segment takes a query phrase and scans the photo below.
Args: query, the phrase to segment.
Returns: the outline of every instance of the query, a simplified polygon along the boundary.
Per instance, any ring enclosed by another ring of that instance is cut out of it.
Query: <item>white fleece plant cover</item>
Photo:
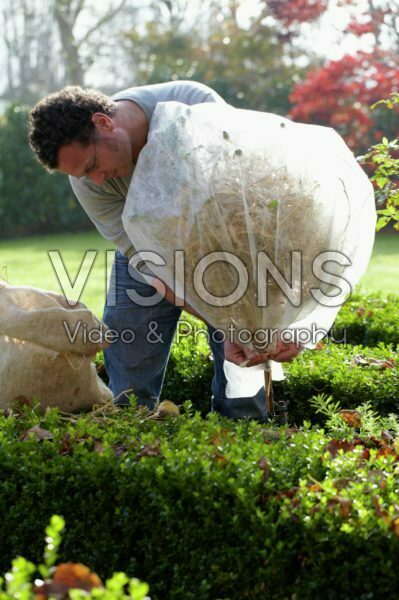
[[[339,135],[331,128],[295,123],[274,114],[235,109],[227,105],[208,103],[189,107],[179,103],[158,103],[152,119],[147,143],[141,152],[134,172],[123,215],[123,224],[137,252],[153,251],[160,255],[166,265],[147,262],[151,271],[181,296],[184,289],[185,299],[213,326],[232,333],[234,339],[261,350],[266,348],[259,331],[316,328],[322,331],[305,343],[311,348],[331,327],[344,298],[365,271],[371,254],[375,227],[375,213],[373,189],[368,179]],[[267,261],[266,254],[280,274],[280,278]],[[248,330],[251,336],[239,334],[241,330]]]

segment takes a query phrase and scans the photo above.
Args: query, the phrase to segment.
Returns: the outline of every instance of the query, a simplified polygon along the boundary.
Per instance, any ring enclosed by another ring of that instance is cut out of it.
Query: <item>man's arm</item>
[[[92,182],[87,178],[79,179],[70,177],[71,186],[77,198],[85,211],[101,235],[117,247],[124,255],[129,256],[134,253],[134,248],[124,229],[121,218],[125,203],[125,198],[122,192],[108,184],[100,186]]]

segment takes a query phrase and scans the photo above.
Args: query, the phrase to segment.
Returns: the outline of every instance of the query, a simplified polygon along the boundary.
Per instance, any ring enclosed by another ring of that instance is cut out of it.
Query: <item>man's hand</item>
[[[268,360],[273,360],[277,362],[290,362],[303,350],[303,346],[292,343],[285,343],[280,340],[277,340],[275,350],[260,354],[240,344],[227,341],[224,342],[224,347],[225,359],[240,366],[248,367],[264,363]]]

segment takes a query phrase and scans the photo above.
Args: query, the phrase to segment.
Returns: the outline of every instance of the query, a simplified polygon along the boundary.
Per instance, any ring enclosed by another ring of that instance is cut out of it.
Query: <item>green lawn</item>
[[[360,283],[361,287],[367,291],[381,290],[385,293],[390,293],[399,294],[399,233],[384,233],[377,235],[372,257],[368,268]]]
[[[49,257],[48,251],[58,251],[73,287],[77,273],[87,251],[97,251],[92,270],[87,270],[88,276],[80,299],[98,315],[101,316],[106,292],[106,250],[114,250],[113,245],[105,240],[94,231],[92,232],[75,234],[55,235],[4,241],[0,243],[0,275],[10,283],[14,285],[22,284],[63,292]],[[77,299],[77,293],[68,293],[67,296],[73,299]],[[68,284],[67,279],[63,285]]]
[[[106,250],[113,250],[111,243],[105,241],[95,232],[70,234],[18,239],[0,242],[0,275],[10,283],[15,285],[22,284],[58,291],[62,290],[47,252],[57,250],[61,256],[72,285],[87,251],[97,251],[92,269],[89,273],[81,298],[97,315],[101,316],[106,290]],[[368,269],[361,282],[362,289],[369,292],[380,290],[386,293],[399,294],[398,266],[399,262],[399,234],[390,234],[384,233],[377,236],[372,258]],[[76,294],[67,294],[76,300]]]

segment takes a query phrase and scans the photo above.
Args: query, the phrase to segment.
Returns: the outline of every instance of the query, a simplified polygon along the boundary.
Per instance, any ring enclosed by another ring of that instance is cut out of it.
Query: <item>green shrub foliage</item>
[[[275,383],[274,386],[277,398],[283,398],[289,401],[289,415],[292,422],[300,423],[305,419],[317,420],[317,416],[309,402],[309,398],[320,393],[328,395],[348,408],[355,408],[367,400],[371,401],[374,408],[384,415],[399,412],[399,376],[398,353],[389,346],[380,345],[374,348],[338,345],[328,342],[320,350],[306,351],[285,368],[287,377],[283,382]]]
[[[370,398],[382,414],[398,411],[399,388],[397,347],[399,343],[399,298],[395,296],[370,296],[356,293],[342,308],[331,332],[331,338],[326,338],[321,350],[308,350],[291,363],[283,365],[287,380],[274,384],[276,398],[289,400],[289,418],[299,424],[305,419],[319,420],[308,401],[311,396],[323,392],[351,407],[355,407]],[[187,323],[180,328],[180,339],[173,344],[162,396],[177,403],[191,400],[196,409],[204,416],[210,411],[211,383],[213,375],[213,366],[209,347],[204,334],[198,334],[198,328],[203,329],[203,325],[188,316]],[[393,362],[384,366],[385,360]]]
[[[50,175],[36,162],[28,144],[27,131],[28,109],[22,106],[10,105],[5,114],[0,120],[0,234],[2,238],[65,231],[74,231],[91,227],[90,222],[74,196],[66,176],[59,174]]]
[[[211,403],[211,384],[214,370],[211,351],[207,340],[206,327],[203,323],[185,313],[182,321],[178,326],[175,339],[172,348],[162,392],[162,399],[169,399],[178,404],[188,400],[192,401],[196,409],[204,416],[210,411]]]
[[[169,598],[176,600],[263,598],[279,599],[297,594],[298,599],[398,597],[399,585],[395,567],[399,558],[399,531],[397,508],[399,424],[397,418],[377,418],[367,404],[354,413],[339,413],[331,400],[320,397],[312,403],[327,416],[326,430],[312,429],[307,422],[302,430],[273,428],[246,421],[235,423],[213,415],[204,420],[186,405],[186,415],[157,422],[146,411],[129,408],[118,412],[100,413],[68,419],[51,410],[42,417],[30,410],[0,416],[0,573],[9,567],[12,557],[22,555],[37,564],[42,554],[42,531],[53,514],[62,515],[67,525],[58,560],[81,562],[105,578],[120,570],[149,582],[153,600]]]
[[[355,345],[375,346],[381,343],[399,345],[399,296],[376,294],[370,295],[356,293],[342,306],[331,332],[332,339],[339,343],[344,343]]]

